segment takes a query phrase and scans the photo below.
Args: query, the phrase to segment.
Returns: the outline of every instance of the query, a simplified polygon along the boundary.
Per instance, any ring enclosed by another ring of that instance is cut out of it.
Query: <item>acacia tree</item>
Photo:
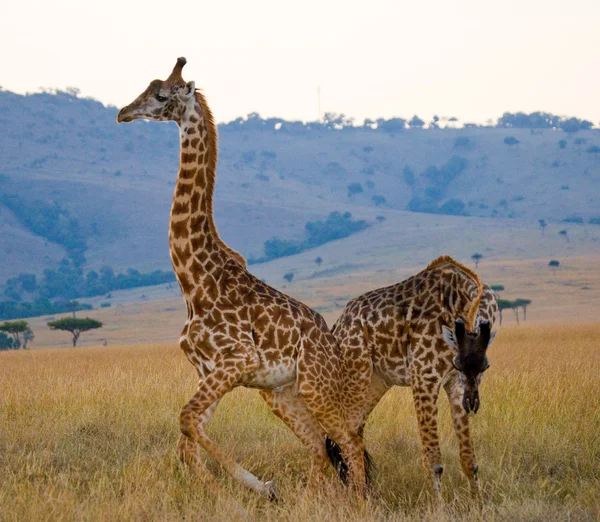
[[[493,291],[499,296],[501,292],[505,290],[505,287],[502,285],[498,284],[496,285],[492,285],[491,287],[492,291]]]
[[[318,257],[313,261],[319,266],[321,265],[323,261],[321,257],[320,256]]]
[[[538,221],[540,228],[542,232],[542,236],[544,235],[544,231],[547,226],[547,224],[545,220],[543,219],[539,219]]]
[[[73,336],[73,347],[75,347],[81,333],[94,329],[100,328],[104,325],[99,321],[89,318],[67,318],[69,317],[57,320],[48,322],[48,326],[53,330],[69,331]]]
[[[499,299],[497,303],[498,304],[500,320],[500,326],[502,325],[503,317],[503,310],[508,309],[512,309],[513,307],[513,302],[509,300],[501,299]]]
[[[471,257],[475,262],[475,267],[477,270],[479,261],[483,258],[483,255],[479,253],[474,253]]]
[[[527,306],[533,302],[529,299],[527,299],[517,298],[514,302],[515,307],[519,307],[523,308],[523,315],[524,320],[526,320],[526,316]]]
[[[13,339],[15,348],[19,348],[22,346],[24,350],[27,348],[27,344],[33,340],[34,334],[26,321],[13,321],[11,322],[6,322],[0,326],[0,331],[11,336]]]

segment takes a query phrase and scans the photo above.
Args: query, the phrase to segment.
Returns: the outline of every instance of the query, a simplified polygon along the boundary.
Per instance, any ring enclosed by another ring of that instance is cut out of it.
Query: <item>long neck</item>
[[[451,267],[451,271],[445,270],[445,276],[439,280],[442,287],[440,292],[443,302],[444,309],[449,313],[448,321],[450,325],[458,318],[461,317],[466,321],[468,330],[473,332],[481,295],[479,279],[474,280],[469,273],[465,273],[461,268],[455,267]]]
[[[199,92],[187,105],[180,122],[181,148],[180,165],[170,217],[169,243],[172,262],[184,294],[188,294],[203,274],[210,272],[227,261],[228,248],[219,237],[214,222],[212,201],[214,190],[217,156],[217,134],[213,118],[204,98]]]

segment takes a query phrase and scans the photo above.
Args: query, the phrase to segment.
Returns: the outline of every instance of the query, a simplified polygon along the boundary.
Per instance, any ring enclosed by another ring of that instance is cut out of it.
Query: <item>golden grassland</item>
[[[597,520],[600,516],[600,324],[504,327],[490,350],[491,367],[482,384],[482,408],[473,421],[483,494],[482,505],[471,504],[460,468],[446,400],[441,398],[440,428],[445,469],[443,480],[445,507],[437,511],[430,509],[428,482],[422,467],[415,418],[410,391],[398,388],[389,393],[375,410],[366,429],[365,439],[378,467],[373,498],[364,503],[349,501],[332,472],[330,483],[318,490],[304,484],[311,464],[307,453],[292,433],[268,411],[255,391],[239,389],[225,397],[208,430],[215,441],[261,478],[277,481],[280,501],[273,505],[235,483],[207,457],[207,473],[194,477],[178,463],[174,453],[178,432],[178,411],[196,389],[193,369],[175,345],[132,345],[38,350],[0,353],[0,520],[308,520],[312,521],[405,520]]]

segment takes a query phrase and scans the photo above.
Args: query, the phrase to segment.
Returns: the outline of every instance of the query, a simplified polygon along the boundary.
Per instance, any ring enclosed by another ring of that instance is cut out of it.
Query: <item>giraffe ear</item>
[[[185,86],[181,94],[183,98],[188,99],[189,99],[194,96],[195,92],[195,82],[193,81],[189,81]]]
[[[454,351],[458,349],[455,336],[453,330],[446,326],[447,325],[442,325],[442,332],[444,340],[449,347],[454,349]]]

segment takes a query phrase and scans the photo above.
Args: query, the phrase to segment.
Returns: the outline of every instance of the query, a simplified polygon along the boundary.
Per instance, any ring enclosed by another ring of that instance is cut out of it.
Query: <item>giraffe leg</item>
[[[413,383],[412,388],[414,401],[417,417],[420,437],[422,445],[423,459],[423,464],[430,477],[432,482],[433,492],[437,503],[441,504],[442,500],[441,493],[441,476],[443,471],[443,467],[441,463],[441,453],[439,445],[438,428],[437,417],[438,413],[437,402],[439,391],[439,383],[435,384],[429,382],[425,382],[417,376],[416,380],[413,375]]]
[[[179,438],[177,446],[177,455],[181,461],[188,465],[193,472],[199,473],[205,470],[199,451],[200,447],[198,443],[193,440],[182,433]],[[198,430],[203,433],[206,426],[210,420],[220,401],[219,399],[212,404],[199,416],[198,425]]]
[[[309,410],[321,425],[327,434],[340,448],[343,460],[348,468],[348,481],[353,490],[360,493],[364,496],[366,492],[365,462],[364,458],[365,450],[364,443],[359,435],[351,430],[350,426],[344,414],[344,409],[341,402],[332,400],[335,394],[328,394],[324,388],[312,388],[312,393],[303,393],[302,396]]]
[[[295,393],[292,387],[288,387],[277,393],[272,390],[261,390],[260,394],[275,415],[281,419],[296,435],[308,449],[313,457],[309,482],[318,481],[324,474],[329,465],[325,445],[326,433],[308,409],[303,399]]]
[[[459,444],[460,461],[462,470],[469,482],[471,493],[474,498],[479,497],[478,474],[478,467],[476,463],[473,444],[469,428],[469,418],[462,405],[463,391],[462,387],[458,381],[457,376],[453,376],[444,385],[444,387],[449,399],[454,430],[458,440]]]
[[[390,388],[377,374],[373,374],[372,380],[370,384],[361,414],[359,418],[353,420],[352,428],[358,432],[361,437],[363,436],[364,428],[367,420],[372,411],[377,405],[385,394]]]
[[[237,384],[244,373],[255,370],[259,363],[253,351],[237,343],[229,349],[222,349],[222,355],[217,360],[213,370],[199,386],[197,391],[180,413],[180,427],[182,434],[196,442],[211,455],[238,481],[255,491],[266,495],[270,498],[274,498],[274,487],[272,482],[263,483],[259,479],[236,462],[224,452],[217,447],[204,433],[201,420],[203,415],[211,405],[220,399]]]

